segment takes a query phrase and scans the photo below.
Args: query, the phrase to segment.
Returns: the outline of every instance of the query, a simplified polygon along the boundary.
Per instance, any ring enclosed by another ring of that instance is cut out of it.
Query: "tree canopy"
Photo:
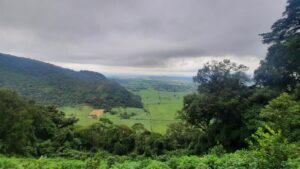
[[[262,34],[263,42],[267,44],[271,44],[268,50],[268,53],[265,59],[261,63],[259,68],[255,72],[255,79],[259,85],[266,86],[270,86],[286,91],[291,91],[300,81],[300,31],[300,4],[299,0],[288,0],[288,4],[282,18],[277,21],[273,24],[271,32]]]
[[[261,34],[263,38],[263,42],[267,44],[272,43],[278,43],[283,42],[297,34],[299,34],[300,26],[300,16],[299,18],[300,12],[300,4],[299,0],[288,0],[285,12],[283,12],[283,17],[275,22],[271,27],[272,31],[268,33],[265,33]]]

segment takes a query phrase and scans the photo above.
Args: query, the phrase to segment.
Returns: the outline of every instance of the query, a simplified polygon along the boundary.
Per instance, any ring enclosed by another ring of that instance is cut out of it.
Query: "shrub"
[[[221,144],[219,144],[213,147],[209,150],[209,154],[220,156],[224,155],[226,152],[224,148]]]
[[[17,163],[9,159],[4,159],[0,158],[0,169],[21,169],[17,164]]]
[[[181,157],[175,157],[171,158],[168,162],[169,167],[173,169],[208,169],[209,167],[202,159],[196,156],[185,156]]]
[[[155,161],[151,161],[149,165],[144,168],[145,169],[172,169],[169,167],[167,167],[169,166],[161,162]]]

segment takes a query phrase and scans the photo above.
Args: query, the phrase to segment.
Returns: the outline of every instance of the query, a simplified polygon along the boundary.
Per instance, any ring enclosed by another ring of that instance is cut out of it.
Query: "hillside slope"
[[[10,88],[16,90],[25,96],[31,97],[38,102],[43,103],[61,105],[67,105],[84,103],[88,103],[94,106],[106,108],[116,106],[120,106],[143,107],[139,97],[132,94],[123,87],[117,83],[108,79],[103,75],[99,73],[88,71],[74,71],[43,62],[30,59],[3,54],[0,53],[0,87],[5,88]]]

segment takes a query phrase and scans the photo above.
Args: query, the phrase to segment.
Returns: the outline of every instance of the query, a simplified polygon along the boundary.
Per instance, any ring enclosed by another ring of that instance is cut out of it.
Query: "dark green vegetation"
[[[0,152],[7,154],[34,155],[42,155],[51,152],[58,152],[62,150],[61,147],[71,147],[76,146],[76,142],[74,136],[73,124],[78,120],[74,118],[65,118],[63,113],[58,111],[53,107],[36,106],[33,101],[27,100],[20,96],[15,92],[8,90],[0,90],[0,108],[1,112],[0,117]]]
[[[300,28],[299,8],[300,4],[299,0],[288,0],[289,5],[286,7],[286,11],[284,13],[284,17],[280,19],[272,25],[272,31],[268,33],[262,34],[263,42],[270,45],[267,56],[265,60],[261,61],[261,65],[255,72],[255,78],[258,84],[266,86],[272,86],[272,88],[276,88],[283,89],[289,91],[293,88],[300,82],[300,56],[299,58],[300,48],[299,46],[300,42],[300,36],[299,32]]]
[[[198,72],[194,79],[198,86],[198,92],[184,97],[183,107],[179,114],[181,121],[171,124],[164,135],[149,131],[140,122],[130,127],[123,125],[117,125],[107,119],[101,119],[97,122],[83,129],[73,127],[77,119],[64,117],[63,113],[52,107],[38,106],[32,102],[22,98],[12,91],[4,90],[0,91],[0,151],[7,156],[0,158],[0,168],[28,168],[37,169],[42,167],[51,169],[64,168],[79,168],[96,169],[117,168],[142,169],[222,169],[226,168],[239,169],[299,169],[300,165],[300,95],[299,72],[292,68],[295,62],[284,62],[282,67],[276,72],[279,76],[273,76],[275,69],[264,69],[274,67],[274,61],[278,57],[277,52],[273,53],[269,51],[268,56],[255,73],[255,84],[250,86],[248,82],[250,78],[244,73],[247,67],[233,63],[228,60],[207,63]],[[299,20],[300,4],[298,0],[289,0],[284,22],[279,25],[275,24],[271,33],[267,34],[269,39],[277,39],[282,32],[300,28]],[[270,48],[278,49],[292,38],[296,38],[300,35],[297,30],[283,35],[279,40],[274,41]],[[37,156],[52,157],[50,158],[31,159],[21,158],[8,158],[9,155]],[[300,53],[282,52],[289,60]],[[291,78],[282,86],[282,73]],[[292,40],[292,45],[299,49],[299,43]],[[287,23],[291,20],[295,24],[292,28]],[[292,14],[297,14],[294,19],[286,19],[293,16]],[[286,71],[281,72],[281,68]]]
[[[14,158],[0,157],[0,168],[27,169],[37,169],[41,168],[50,169],[109,169],[118,169],[247,169],[245,168],[254,169],[265,169],[269,168],[272,169],[273,165],[270,160],[267,159],[263,152],[254,150],[250,151],[241,150],[234,153],[229,153],[218,155],[214,153],[201,157],[197,156],[189,155],[170,154],[162,156],[159,158],[148,158],[129,156],[115,156],[105,153],[98,153],[91,157],[84,158],[80,160],[61,158],[48,158],[42,157],[38,159],[26,158]],[[299,166],[299,161],[289,160],[284,163],[282,167],[288,169],[297,169]]]
[[[25,96],[28,96],[40,103],[46,104],[65,105],[70,105],[88,103],[94,106],[105,108],[115,106],[121,106],[142,107],[142,105],[139,97],[132,94],[117,83],[107,79],[102,74],[88,71],[83,71],[77,72],[72,70],[59,67],[50,64],[29,59],[23,58],[2,54],[0,54],[0,87],[9,88],[16,90]]]

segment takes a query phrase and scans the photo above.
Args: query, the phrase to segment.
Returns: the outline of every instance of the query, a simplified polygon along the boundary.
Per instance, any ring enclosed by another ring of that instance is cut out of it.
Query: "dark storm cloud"
[[[23,0],[0,0],[0,52],[12,53],[46,61],[121,66],[157,67],[166,65],[170,60],[178,58],[220,57],[226,56],[247,57],[251,56],[261,58],[265,56],[265,46],[262,45],[258,34],[268,31],[272,23],[281,16],[285,5],[285,0],[87,0]]]

